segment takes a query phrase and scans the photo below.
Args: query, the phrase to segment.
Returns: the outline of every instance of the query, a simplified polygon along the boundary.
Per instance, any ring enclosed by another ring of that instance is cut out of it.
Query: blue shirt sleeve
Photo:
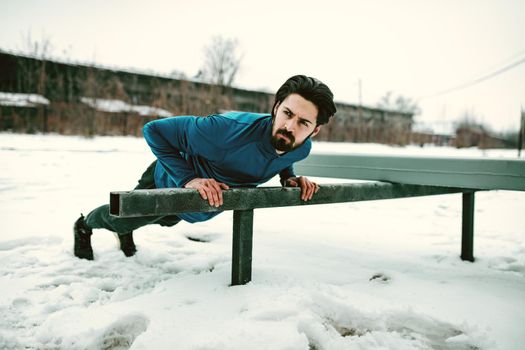
[[[288,178],[293,177],[295,177],[294,169],[293,168],[293,164],[288,167],[282,170],[279,174],[280,178],[280,182],[282,186],[285,186],[285,182]]]
[[[191,180],[198,177],[193,168],[185,159],[184,154],[192,156],[202,156],[209,160],[214,160],[220,158],[223,153],[220,141],[216,136],[221,134],[221,126],[220,119],[209,117],[179,116],[152,121],[146,124],[143,129],[143,134],[146,141],[168,175],[175,182],[178,187],[182,187]]]

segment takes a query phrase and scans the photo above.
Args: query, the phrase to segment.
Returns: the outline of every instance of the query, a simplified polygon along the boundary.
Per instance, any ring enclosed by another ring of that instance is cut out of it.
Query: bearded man
[[[319,133],[322,125],[327,123],[336,111],[332,93],[328,87],[317,79],[299,74],[288,79],[277,91],[271,114],[261,114],[242,112],[231,112],[204,117],[180,116],[156,120],[146,124],[143,129],[144,137],[157,160],[144,172],[135,189],[172,188],[194,188],[211,206],[220,207],[223,203],[222,192],[232,187],[256,187],[279,174],[282,186],[301,187],[301,200],[310,200],[320,187],[305,177],[295,175],[292,164],[307,157],[311,149],[311,138]],[[85,218],[82,214],[74,224],[74,254],[79,258],[93,260],[91,237],[93,229],[105,228],[117,234],[120,242],[120,248],[126,256],[134,256],[136,249],[133,239],[133,231],[148,224],[159,224],[163,226],[172,226],[182,220],[192,223],[208,220],[221,212],[186,213],[175,215],[120,218],[109,215],[109,205],[103,205],[91,211]]]

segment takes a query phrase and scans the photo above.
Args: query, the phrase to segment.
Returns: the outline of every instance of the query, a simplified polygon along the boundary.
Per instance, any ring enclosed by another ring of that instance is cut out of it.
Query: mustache
[[[288,131],[284,129],[278,129],[276,132],[276,134],[283,134],[281,135],[285,136],[293,143],[295,142],[295,138],[294,138],[293,134]]]

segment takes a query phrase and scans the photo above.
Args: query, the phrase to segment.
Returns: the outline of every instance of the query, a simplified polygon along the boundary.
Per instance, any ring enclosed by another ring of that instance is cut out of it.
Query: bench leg
[[[472,262],[474,261],[473,250],[474,228],[474,212],[475,196],[475,192],[464,192],[463,195],[462,222],[462,238],[461,259]]]
[[[252,257],[253,218],[253,210],[235,210],[233,216],[233,238],[232,261],[232,285],[240,285],[248,283],[251,279]]]

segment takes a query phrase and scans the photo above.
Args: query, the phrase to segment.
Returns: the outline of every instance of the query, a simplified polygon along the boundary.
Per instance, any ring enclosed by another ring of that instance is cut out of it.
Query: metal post
[[[525,131],[525,110],[522,109],[521,114],[520,124],[520,128],[518,138],[518,157],[519,159],[521,155],[521,151],[523,147],[523,143]]]
[[[251,281],[252,255],[253,221],[253,210],[235,210],[233,216],[233,238],[232,261],[232,285],[240,285],[245,284]]]
[[[465,192],[462,199],[463,203],[462,214],[462,238],[461,259],[472,262],[474,261],[473,250],[474,226],[474,212],[475,196],[475,192]]]

